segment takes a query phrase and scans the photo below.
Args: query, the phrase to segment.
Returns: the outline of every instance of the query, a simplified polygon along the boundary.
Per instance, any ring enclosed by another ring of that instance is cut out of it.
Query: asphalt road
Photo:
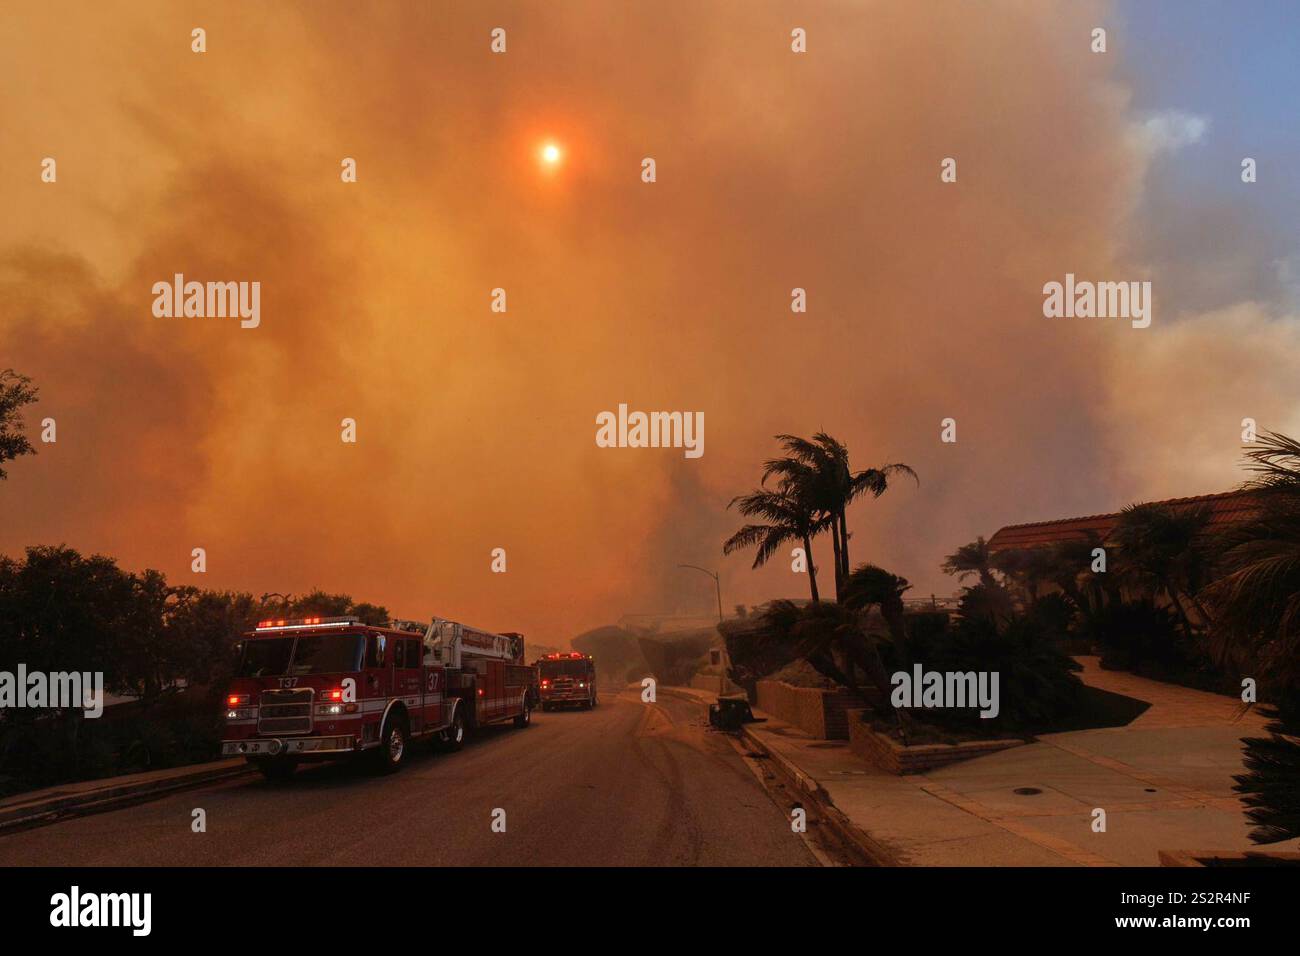
[[[255,776],[181,793],[151,802],[0,837],[0,865],[309,865],[817,866],[801,837],[792,833],[786,809],[777,805],[726,738],[709,731],[699,704],[661,694],[657,704],[645,704],[631,691],[603,698],[595,711],[538,712],[527,730],[508,725],[481,730],[458,754],[437,754],[417,743],[399,774],[376,778],[345,764],[302,767],[290,782],[271,784]],[[206,810],[206,833],[191,829],[194,808]],[[505,810],[505,833],[492,832],[493,810]]]

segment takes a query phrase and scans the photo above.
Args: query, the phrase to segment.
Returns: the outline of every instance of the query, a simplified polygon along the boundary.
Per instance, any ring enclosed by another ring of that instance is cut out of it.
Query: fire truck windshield
[[[354,672],[360,669],[364,640],[359,634],[342,635],[326,634],[299,637],[289,672],[294,676],[329,673]]]
[[[299,676],[330,673],[353,672],[359,670],[364,643],[361,635],[332,633],[299,637],[254,638],[245,642],[243,656],[237,673],[238,677],[260,677]]]

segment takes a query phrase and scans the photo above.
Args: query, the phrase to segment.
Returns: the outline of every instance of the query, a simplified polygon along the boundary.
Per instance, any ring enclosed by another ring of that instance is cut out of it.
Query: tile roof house
[[[1095,537],[1104,543],[1118,524],[1119,512],[1006,526],[998,530],[988,541],[989,550],[994,553],[1011,550],[1045,547],[1072,540],[1088,540]],[[1211,529],[1252,516],[1258,507],[1258,494],[1246,491],[1232,491],[1221,493],[1165,500],[1151,503],[1170,507],[1176,510],[1201,506],[1208,507],[1210,514],[1208,525]]]

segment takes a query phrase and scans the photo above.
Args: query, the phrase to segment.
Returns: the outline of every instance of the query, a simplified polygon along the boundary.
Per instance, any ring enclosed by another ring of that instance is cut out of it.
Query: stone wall
[[[822,739],[849,740],[848,711],[863,707],[863,701],[848,692],[798,687],[780,681],[760,680],[757,684],[757,707],[777,718],[800,728],[811,736]]]
[[[1001,739],[972,741],[955,744],[922,744],[905,747],[891,738],[875,731],[861,717],[862,711],[852,711],[848,716],[850,748],[853,752],[870,764],[882,770],[899,775],[924,772],[966,759],[1011,748],[1026,743],[1020,739]]]

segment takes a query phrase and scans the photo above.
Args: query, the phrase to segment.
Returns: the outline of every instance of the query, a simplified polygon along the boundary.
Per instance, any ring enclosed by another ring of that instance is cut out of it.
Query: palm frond
[[[1245,454],[1245,468],[1256,476],[1246,483],[1246,487],[1258,490],[1279,490],[1300,491],[1300,441],[1279,433],[1266,430],[1253,446],[1249,447]]]

